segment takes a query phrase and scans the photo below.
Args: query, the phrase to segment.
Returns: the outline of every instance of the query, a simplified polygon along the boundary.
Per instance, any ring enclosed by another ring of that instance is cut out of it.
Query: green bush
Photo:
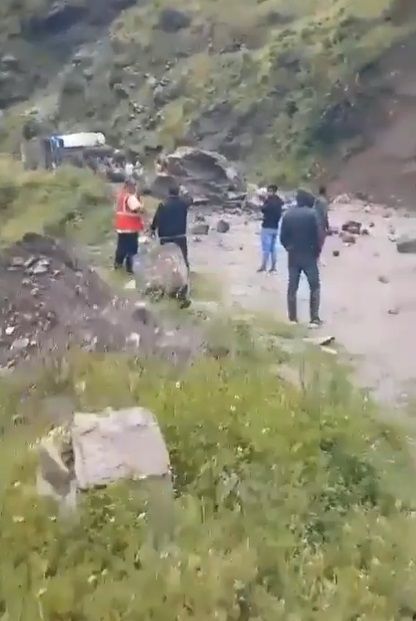
[[[136,403],[150,407],[159,418],[170,452],[174,476],[173,536],[154,545],[154,519],[167,511],[155,511],[148,499],[127,486],[118,486],[84,496],[78,524],[58,521],[54,507],[41,502],[33,492],[35,455],[23,447],[34,432],[31,425],[11,428],[2,439],[0,450],[2,481],[0,539],[3,553],[0,562],[0,608],[4,619],[77,621],[221,619],[226,620],[372,620],[411,619],[416,610],[414,557],[415,549],[412,472],[406,462],[406,444],[400,433],[375,421],[371,405],[353,392],[341,377],[318,375],[303,394],[282,384],[259,362],[202,360],[190,368],[180,380],[171,370],[152,365],[146,368],[118,357],[78,356],[43,376],[27,395],[28,404],[39,413],[39,399],[46,394],[70,394],[79,408],[92,409]],[[12,418],[18,406],[19,386],[0,388],[3,420]]]

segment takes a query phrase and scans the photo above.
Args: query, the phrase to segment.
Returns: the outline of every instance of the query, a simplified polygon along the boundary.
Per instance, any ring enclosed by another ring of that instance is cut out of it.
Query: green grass
[[[303,394],[289,389],[250,356],[220,361],[201,360],[180,377],[159,365],[141,366],[117,356],[71,355],[65,365],[43,372],[25,395],[35,416],[23,427],[10,427],[6,424],[18,410],[21,387],[0,385],[0,411],[7,431],[0,441],[0,540],[4,551],[0,561],[0,604],[6,619],[76,621],[156,619],[263,619],[339,620],[364,619],[383,621],[410,619],[415,611],[415,539],[413,470],[408,462],[406,438],[401,431],[376,421],[374,408],[353,391],[343,377],[326,369],[315,375]],[[78,408],[88,410],[139,403],[155,411],[167,441],[173,467],[176,496],[173,502],[173,535],[154,548],[151,508],[144,495],[120,485],[82,497],[78,523],[56,521],[55,507],[36,498],[33,487],[36,458],[27,445],[39,432],[41,397],[54,394],[71,396]]]
[[[0,161],[0,210],[2,221],[0,232],[0,244],[10,244],[16,242],[27,232],[46,233],[59,236],[66,235],[83,244],[101,242],[112,228],[112,206],[108,188],[104,182],[88,171],[64,167],[55,173],[43,172],[23,172],[19,164],[4,156]]]

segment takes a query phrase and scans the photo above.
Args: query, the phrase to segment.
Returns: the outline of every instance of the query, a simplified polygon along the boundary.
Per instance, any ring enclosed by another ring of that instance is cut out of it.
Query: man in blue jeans
[[[283,201],[277,194],[278,189],[276,185],[269,185],[267,191],[267,195],[262,208],[263,219],[261,233],[262,257],[262,263],[257,272],[262,272],[266,271],[270,258],[270,272],[275,272],[277,259],[276,248],[279,224],[282,213]]]

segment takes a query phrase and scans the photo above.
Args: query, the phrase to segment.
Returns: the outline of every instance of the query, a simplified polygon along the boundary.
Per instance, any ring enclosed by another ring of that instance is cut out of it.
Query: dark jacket
[[[170,197],[165,202],[160,204],[156,212],[151,226],[151,230],[158,233],[159,238],[172,238],[186,235],[187,229],[187,219],[188,209],[190,202],[178,197]]]
[[[319,225],[315,210],[311,207],[303,206],[295,206],[288,209],[283,217],[282,222],[280,236],[281,243],[290,254],[305,257],[311,257],[318,258],[321,247],[321,238]]]
[[[267,197],[262,208],[263,217],[262,228],[269,229],[273,229],[277,230],[278,228],[282,213],[283,201],[279,196],[276,195],[271,197]]]
[[[328,233],[329,229],[328,208],[328,202],[324,196],[319,196],[315,202],[315,208],[321,229],[321,234],[325,237]]]

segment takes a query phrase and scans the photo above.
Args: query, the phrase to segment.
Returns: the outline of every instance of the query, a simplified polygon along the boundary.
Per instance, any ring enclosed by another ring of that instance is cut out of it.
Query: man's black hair
[[[276,193],[278,189],[278,186],[275,184],[269,184],[267,188],[268,191],[274,193]]]
[[[309,192],[303,189],[299,189],[297,192],[296,197],[296,201],[298,206],[301,207],[313,207],[315,202],[315,199],[313,195]]]
[[[169,187],[169,196],[175,197],[179,196],[179,187],[175,185],[173,185]]]

